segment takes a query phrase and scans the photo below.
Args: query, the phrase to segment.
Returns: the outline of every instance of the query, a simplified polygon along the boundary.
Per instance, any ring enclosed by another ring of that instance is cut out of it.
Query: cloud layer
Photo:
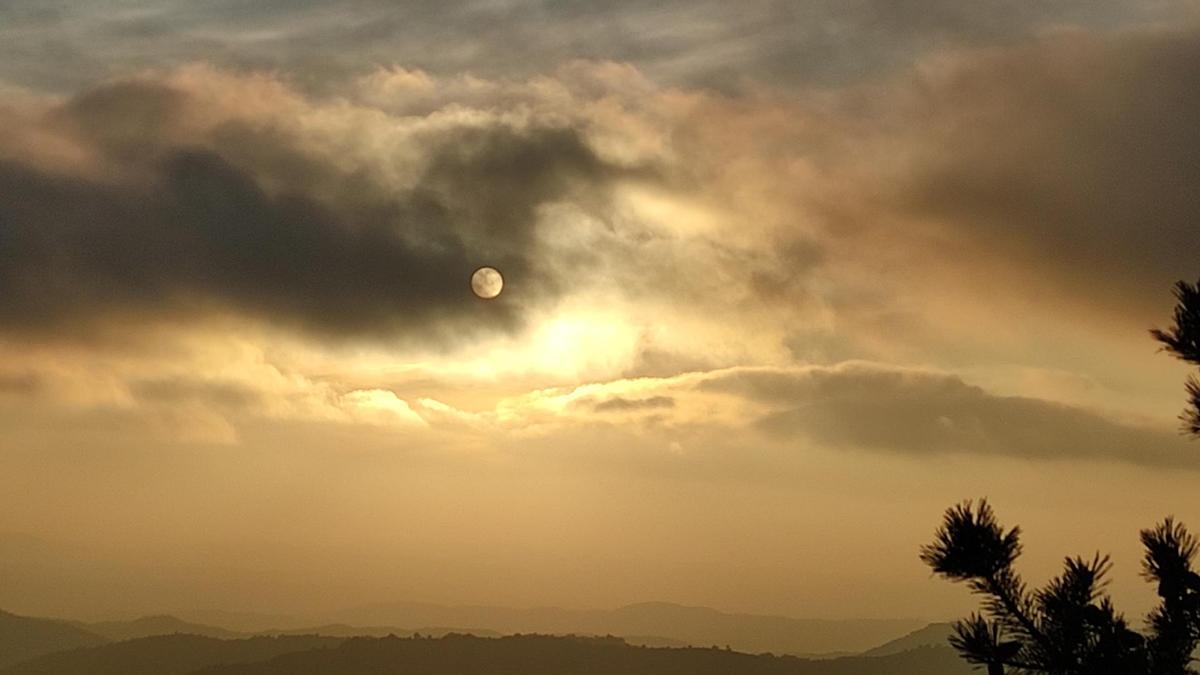
[[[0,206],[0,331],[74,331],[95,323],[143,321],[227,311],[324,335],[406,338],[449,345],[474,334],[510,330],[519,323],[522,308],[557,295],[559,284],[539,245],[540,207],[571,200],[602,210],[607,189],[629,171],[599,157],[577,130],[564,124],[510,121],[486,117],[419,131],[404,160],[375,156],[376,166],[365,167],[352,155],[371,129],[333,139],[318,149],[288,115],[338,115],[290,97],[284,89],[260,98],[255,109],[230,98],[256,85],[194,70],[188,78],[171,81],[148,79],[108,84],[43,110],[11,117],[7,144],[0,153],[0,192],[15,196]],[[508,292],[495,302],[481,303],[472,298],[465,280],[484,263],[504,270]],[[41,135],[70,150],[72,164],[28,147]],[[378,116],[368,119],[377,130],[405,123]],[[393,178],[381,166],[407,174]]]
[[[398,62],[442,75],[469,72],[484,77],[525,77],[540,72],[544,66],[578,58],[632,62],[666,83],[733,89],[751,83],[790,87],[837,84],[871,78],[908,65],[932,49],[1014,44],[1052,28],[1071,26],[1102,30],[1124,25],[1176,25],[1196,17],[1194,4],[1181,0],[1123,2],[1116,0],[984,0],[966,5],[948,0],[809,0],[799,3],[748,0],[735,7],[719,2],[608,2],[601,5],[553,0],[408,2],[401,6],[380,0],[346,0],[335,5],[284,0],[254,3],[216,2],[201,6],[176,0],[128,0],[108,9],[80,2],[48,6],[36,0],[13,0],[0,9],[0,75],[17,83],[64,90],[121,72],[206,59],[224,67],[291,71],[316,88],[331,88],[382,63]]]
[[[1173,282],[1198,276],[1200,37],[1194,0],[856,0],[584,3],[543,0],[244,2],[9,0],[0,11],[0,527],[106,550],[138,588],[23,588],[22,599],[55,598],[54,611],[164,611],[163,597],[272,608],[420,596],[452,602],[591,605],[661,598],[781,613],[950,614],[965,597],[931,581],[914,554],[947,503],[985,494],[1030,531],[1030,576],[1050,575],[1066,553],[1109,547],[1138,599],[1136,531],[1169,511],[1194,524],[1196,449],[1174,433],[1184,368],[1156,350],[1145,329],[1169,318]],[[487,263],[505,272],[505,294],[486,304],[470,294],[469,273]]]

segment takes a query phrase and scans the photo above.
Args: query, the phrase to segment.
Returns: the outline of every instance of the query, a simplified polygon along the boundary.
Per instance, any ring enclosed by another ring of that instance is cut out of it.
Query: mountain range
[[[694,607],[662,602],[647,602],[606,610],[584,610],[553,608],[518,609],[486,606],[447,606],[419,603],[399,603],[379,604],[338,612],[333,616],[337,621],[353,625],[448,626],[483,627],[505,634],[517,633],[662,636],[693,646],[727,646],[743,652],[809,655],[859,652],[921,627],[928,622],[914,619],[861,619],[839,620],[805,619],[777,616],[728,613],[705,607]]]
[[[836,627],[882,629],[883,622],[842,622],[727,614],[715,610],[648,602],[611,611],[499,610],[492,608],[445,608],[429,605],[381,605],[347,614],[494,621],[497,629],[395,628],[385,625],[324,624],[310,628],[269,629],[253,634],[162,615],[131,620],[85,623],[23,617],[0,612],[0,675],[260,675],[322,673],[421,673],[455,675],[519,673],[635,675],[641,673],[847,675],[959,675],[970,670],[946,644],[947,624],[933,624],[891,640],[881,640],[855,655],[796,656],[798,652],[750,653],[732,643],[793,644],[805,647],[846,644],[833,640]],[[528,630],[531,625],[558,627],[559,631]]]

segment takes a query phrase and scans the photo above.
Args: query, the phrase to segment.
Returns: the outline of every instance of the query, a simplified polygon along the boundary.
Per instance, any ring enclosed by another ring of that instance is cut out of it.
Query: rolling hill
[[[788,656],[752,655],[721,649],[684,648],[680,649],[634,647],[617,638],[588,638],[527,635],[493,639],[451,635],[441,639],[367,638],[348,640],[338,648],[286,654],[267,661],[210,667],[197,671],[194,675],[308,675],[351,672],[355,675],[403,675],[413,673],[425,675],[965,675],[973,671],[948,647],[927,647],[883,657],[848,657],[826,660],[811,660]]]
[[[474,635],[480,637],[501,637],[499,632],[483,629],[471,629],[444,627],[424,627],[413,629],[401,628],[393,626],[361,626],[345,624],[327,624],[318,626],[294,629],[258,631],[254,634],[267,636],[276,635],[316,635],[336,637],[383,637],[391,635],[402,637],[410,637],[418,634],[427,637],[441,637],[453,633]]]
[[[728,645],[737,650],[754,653],[818,654],[834,652],[860,652],[923,626],[923,621],[899,619],[828,620],[727,613],[709,608],[653,602],[625,606],[614,610],[575,610],[555,608],[518,609],[480,606],[446,606],[417,603],[394,603],[369,606],[337,613],[336,622],[354,625],[443,626],[473,626],[507,634],[519,633],[654,636],[692,646]]]
[[[188,622],[169,615],[143,617],[129,621],[112,621],[83,624],[84,628],[114,641],[118,641],[163,635],[181,634],[196,635],[220,639],[232,639],[245,636],[237,632],[214,626]]]
[[[0,612],[0,675],[303,675],[311,673],[478,675],[652,675],[962,675],[973,671],[947,646],[948,624],[931,624],[853,655],[797,656],[780,649],[754,654],[728,648],[733,642],[826,647],[865,637],[833,635],[834,629],[895,622],[840,622],[729,614],[705,609],[650,602],[607,612],[433,607],[423,615],[436,618],[489,619],[502,625],[554,624],[564,629],[557,634],[515,630],[505,638],[490,630],[455,631],[445,628],[400,629],[389,625],[328,624],[307,629],[267,631],[252,635],[164,615],[88,624],[26,617]],[[691,636],[689,640],[658,636],[663,634]],[[624,638],[604,628],[624,630]],[[384,606],[373,611],[392,611],[396,606]],[[656,633],[637,632],[652,626]]]
[[[689,646],[670,638],[527,634],[498,637],[481,630],[472,635],[427,628],[415,632],[383,626],[326,625],[301,634],[244,635],[223,629],[164,616],[84,625],[45,619],[33,619],[0,612],[0,675],[305,675],[309,673],[353,673],[357,675],[386,675],[418,672],[427,675],[725,675],[961,675],[972,670],[946,645],[947,624],[932,624],[854,656],[808,658],[786,655],[744,653],[727,648]],[[694,608],[650,606],[666,613],[646,612],[647,606],[636,606],[611,613],[626,617],[625,628],[656,625],[673,616],[681,621],[671,631],[696,636],[706,630],[730,631],[729,615]],[[760,616],[758,625],[784,626],[796,630],[795,621]],[[804,632],[789,632],[786,636],[775,634],[774,639],[804,640]]]
[[[948,623],[934,623],[925,627],[862,653],[863,656],[887,656],[922,647],[938,646],[940,647],[948,645],[948,639],[952,632],[952,625]]]
[[[201,636],[180,634],[149,637],[44,655],[0,670],[1,675],[185,675],[206,667],[263,661],[292,652],[305,652],[309,658],[319,660],[321,651],[341,644],[343,639],[313,636],[259,637],[237,640],[223,640]]]
[[[25,617],[0,611],[0,668],[47,654],[84,647],[92,647],[108,642],[107,638],[75,625],[62,621]]]

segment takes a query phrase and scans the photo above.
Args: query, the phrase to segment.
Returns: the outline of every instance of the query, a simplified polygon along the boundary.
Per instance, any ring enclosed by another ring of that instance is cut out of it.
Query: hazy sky
[[[1158,351],[1146,330],[1169,319],[1174,281],[1200,277],[1200,5],[1194,0],[851,0],[593,3],[570,0],[193,2],[0,0],[0,608],[80,617],[209,607],[302,613],[386,600],[605,607],[652,599],[808,617],[948,617],[973,605],[965,590],[933,579],[916,557],[949,504],[988,495],[1004,521],[1026,531],[1025,572],[1040,582],[1068,555],[1111,551],[1116,599],[1130,612],[1148,607],[1154,590],[1140,580],[1137,530],[1170,513],[1200,529],[1200,447],[1177,434],[1186,369]],[[489,302],[470,294],[470,272],[483,264],[505,273],[504,293]]]

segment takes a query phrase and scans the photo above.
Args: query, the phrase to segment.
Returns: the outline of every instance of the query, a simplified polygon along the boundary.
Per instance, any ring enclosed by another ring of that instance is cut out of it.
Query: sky
[[[0,581],[0,608],[92,618],[192,609],[316,613],[380,601],[600,608],[651,600],[805,617],[951,618],[974,606],[965,589],[935,579],[916,557],[949,505],[983,496],[1026,537],[1021,567],[1032,583],[1047,579],[1068,555],[1110,552],[1115,564],[1111,593],[1131,615],[1150,607],[1154,590],[1139,577],[1138,531],[1171,514],[1200,528],[1200,446],[1178,433],[1186,368],[1158,350],[1147,329],[1169,322],[1174,282],[1200,277],[1200,4],[1192,0],[839,0],[590,3],[567,0],[182,2],[0,0]],[[471,294],[471,271],[486,264],[505,275],[501,296],[485,301]]]

